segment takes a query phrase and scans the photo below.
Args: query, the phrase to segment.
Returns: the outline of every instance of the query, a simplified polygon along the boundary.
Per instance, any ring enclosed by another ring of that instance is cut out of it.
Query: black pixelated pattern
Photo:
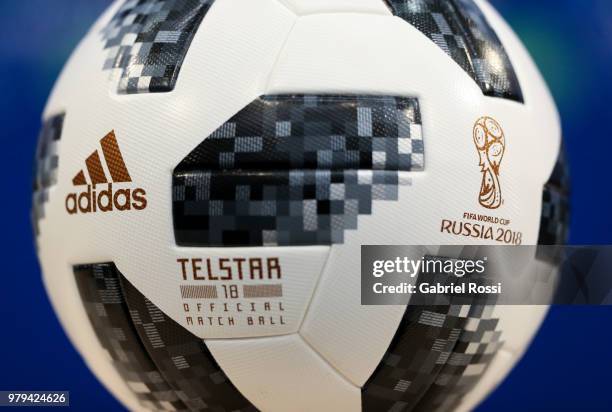
[[[168,92],[174,89],[182,64],[194,36],[214,0],[125,0],[125,2],[102,32],[105,48],[109,53],[104,65],[104,70],[118,69],[120,73],[118,88],[118,93],[126,94]]]
[[[187,410],[186,406],[179,398],[160,373],[145,349],[132,322],[121,288],[119,274],[114,264],[110,263],[76,266],[74,271],[78,288],[87,314],[95,332],[102,346],[119,374],[144,408],[151,410],[163,410],[167,411],[182,410]]]
[[[554,169],[553,173],[544,188],[542,209],[539,238],[538,243],[544,245],[561,245],[566,244],[568,237],[570,218],[570,185],[565,150],[562,148]]]
[[[472,305],[466,322],[453,349],[430,387],[419,401],[416,409],[420,411],[445,411],[456,410],[464,396],[470,392],[482,378],[498,351],[504,345],[501,339],[502,331],[497,329],[498,319],[491,316],[494,306]]]
[[[97,264],[76,266],[74,270],[79,291],[89,318],[99,340],[117,370],[144,408],[151,410],[181,410],[227,412],[255,411],[254,407],[244,398],[228,379],[214,360],[203,341],[166,316],[127,281],[112,262]]]
[[[485,95],[513,100],[519,102],[524,103],[522,91],[517,77],[511,62],[499,38],[481,11],[473,0],[385,0],[391,8],[393,14],[413,25],[437,45],[446,53],[470,76],[476,81]]]
[[[380,364],[362,389],[362,403],[364,411],[452,411],[481,378],[501,346],[501,331],[497,330],[498,320],[492,317],[496,298],[477,296],[470,300],[464,296],[450,297],[451,304],[436,304],[436,295],[421,298],[432,301],[424,305],[409,305],[394,337]],[[420,275],[417,283],[428,282],[435,283],[428,274]]]
[[[168,317],[121,275],[121,284],[125,299],[129,308],[132,321],[149,355],[153,360],[159,371],[190,411],[243,412],[257,410],[238,391],[223,372],[214,359],[202,340]]]
[[[173,214],[176,243],[182,246],[219,246],[314,245],[343,243],[345,230],[357,229],[358,216],[371,214],[373,200],[398,200],[398,186],[406,181],[399,171],[423,171],[424,155],[419,107],[416,99],[385,96],[287,95],[282,96],[264,96],[251,103],[209,136],[180,163],[174,171],[173,188]]]
[[[59,163],[59,158],[58,154],[64,121],[65,114],[59,114],[49,118],[44,122],[38,138],[38,143],[34,165],[33,180],[32,221],[35,235],[39,235],[39,223],[41,219],[45,217],[45,205],[49,200],[50,188],[57,184],[57,171]]]

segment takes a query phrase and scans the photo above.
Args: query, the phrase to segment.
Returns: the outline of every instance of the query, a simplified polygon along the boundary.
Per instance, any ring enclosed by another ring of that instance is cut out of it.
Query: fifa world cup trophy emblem
[[[499,123],[491,117],[481,117],[476,123],[474,127],[473,134],[474,142],[478,151],[482,176],[482,180],[479,197],[479,203],[484,207],[488,209],[496,209],[500,207],[502,203],[502,195],[499,177],[501,165],[505,151],[505,138],[504,133]]]

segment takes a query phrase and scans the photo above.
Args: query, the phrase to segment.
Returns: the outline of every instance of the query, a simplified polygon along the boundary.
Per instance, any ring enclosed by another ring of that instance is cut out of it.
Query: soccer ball
[[[464,410],[473,408],[500,382],[524,352],[545,315],[546,306],[364,306],[360,300],[360,245],[529,244],[562,242],[567,225],[567,185],[561,156],[560,120],[545,84],[519,40],[487,2],[478,0],[128,0],[115,2],[85,37],[61,74],[47,105],[37,154],[32,218],[46,288],[64,328],[94,374],[129,409],[244,411]]]

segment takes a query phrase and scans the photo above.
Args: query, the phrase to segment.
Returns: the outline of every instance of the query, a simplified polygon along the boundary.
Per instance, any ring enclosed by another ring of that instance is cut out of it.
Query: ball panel
[[[84,40],[67,66],[49,103],[48,114],[64,111],[71,113],[65,123],[56,197],[52,197],[46,208],[47,217],[41,222],[40,255],[50,293],[58,296],[56,310],[64,312],[63,306],[73,308],[81,303],[64,291],[66,282],[61,268],[77,263],[114,261],[131,282],[168,315],[186,326],[179,285],[182,281],[176,258],[191,257],[193,250],[175,249],[171,215],[171,171],[192,149],[221,124],[262,93],[262,89],[295,16],[275,0],[237,1],[217,3],[206,16],[206,30],[199,30],[195,35],[174,92],[139,95],[116,95],[109,87],[108,73],[100,70],[106,57],[99,31],[92,31]],[[85,165],[85,159],[95,150],[101,151],[99,140],[114,129],[124,160],[132,179],[132,184],[116,185],[113,189],[145,189],[149,206],[145,210],[69,215],[64,207],[67,194],[86,192],[88,188],[74,187],[72,180]],[[300,250],[290,254],[287,270],[291,272],[283,286],[286,298],[285,324],[270,327],[235,330],[193,327],[202,335],[220,337],[272,335],[289,333],[297,330],[328,251],[321,248],[311,253]],[[279,251],[265,252],[258,250],[246,257],[265,258],[267,254],[278,256]],[[66,328],[75,329],[78,336],[83,328],[78,322],[72,327],[64,322]],[[234,253],[225,249],[212,257],[222,258]],[[227,21],[233,22],[233,30],[227,30]],[[82,352],[93,352],[92,348],[84,346]],[[63,319],[71,319],[73,314],[66,314]]]
[[[502,348],[497,353],[477,385],[468,393],[462,398],[460,404],[456,407],[455,412],[471,412],[478,406],[480,402],[488,396],[499,385],[509,372],[516,361],[516,357],[509,351]]]
[[[523,117],[523,122],[530,125],[530,132],[523,133],[532,140],[533,147],[531,151],[525,151],[534,159],[538,159],[546,173],[543,177],[542,184],[546,182],[555,163],[560,145],[561,139],[561,121],[554,100],[548,88],[544,79],[529,52],[516,34],[504,19],[487,0],[473,0],[482,12],[486,19],[492,26],[503,45],[513,66],[522,88],[525,103],[521,107],[521,113]]]
[[[536,334],[549,310],[549,306],[496,305],[492,315],[499,320],[498,329],[502,331],[503,346],[499,350],[482,377],[470,391],[464,395],[460,403],[457,407],[457,411],[465,411],[472,410],[482,402],[503,380],[511,371],[520,360]]]
[[[466,323],[462,328],[456,343],[431,386],[418,402],[417,409],[427,411],[436,410],[443,411],[452,410],[458,406],[462,398],[477,385],[490,366],[499,348],[503,346],[502,330],[498,324],[499,320],[493,314],[493,306],[470,305]],[[442,358],[446,357],[445,353]]]
[[[48,118],[43,124],[42,128],[38,137],[38,144],[35,157],[33,190],[32,213],[32,220],[35,236],[39,235],[39,221],[45,217],[45,204],[49,201],[50,189],[57,184],[57,171],[59,164],[59,146],[61,138],[65,114],[63,113]]]
[[[153,362],[144,349],[130,318],[129,311],[121,291],[119,275],[113,264],[80,265],[74,268],[75,276],[81,297],[89,318],[100,342],[111,359],[114,366],[126,382],[134,394],[139,400],[143,408],[162,410],[166,409],[177,410],[186,410],[185,405],[167,383]]]
[[[115,368],[127,383],[144,408],[158,410],[200,410],[211,408],[221,411],[254,411],[253,407],[236,389],[219,367],[202,341],[166,316],[128,282],[112,263],[75,266],[74,270],[81,297],[90,320],[102,345],[109,355]]]
[[[339,373],[331,366],[296,333],[288,336],[233,340],[206,339],[206,344],[223,370],[250,401],[260,410],[269,412],[301,411],[305,412],[318,411],[333,411],[352,412],[359,411],[361,406],[360,390]]]
[[[364,410],[450,410],[458,404],[463,395],[470,390],[484,373],[501,344],[500,340],[501,332],[496,330],[497,320],[491,317],[493,306],[469,305],[451,305],[447,306],[409,306],[394,338],[379,366],[362,389]]]
[[[255,408],[241,394],[223,372],[202,340],[168,317],[150,301],[145,297],[124,277],[120,275],[121,286],[125,300],[130,310],[131,319],[146,350],[160,372],[189,410],[206,410],[255,412]]]
[[[358,216],[372,213],[373,200],[398,200],[397,187],[401,183],[397,171],[422,171],[424,154],[418,103],[416,99],[389,96],[343,95],[267,95],[256,100],[230,119],[188,155],[175,169],[173,183],[173,212],[176,243],[181,246],[274,246],[323,245],[343,242],[345,230],[357,229]]]
[[[405,306],[361,306],[361,285],[359,277],[360,243],[351,240],[345,244],[332,246],[332,250],[300,330],[300,336],[330,364],[356,386],[361,387],[372,374],[384,355],[396,331],[405,311]],[[385,244],[381,237],[372,239],[372,244]],[[381,232],[392,233],[392,228],[383,228]],[[336,248],[342,247],[341,254]]]
[[[523,97],[522,90],[513,67],[501,42],[494,30],[473,0],[386,0],[394,14],[417,28],[450,56],[469,75],[478,83],[485,95],[513,100],[522,103]]]
[[[543,195],[542,217],[540,225],[540,233],[538,243],[545,245],[561,245],[566,243],[568,238],[570,211],[570,185],[565,152],[565,150],[562,146],[556,165],[549,180],[545,185]]]
[[[214,0],[181,0],[170,2],[159,0],[147,0],[143,1],[126,1],[102,31],[104,46],[108,56],[104,64],[104,70],[119,70],[118,92],[128,94],[156,92],[168,92],[173,90],[185,56],[196,32]]]
[[[379,203],[372,216],[364,216],[358,231],[346,233],[345,244],[333,246],[330,259],[314,297],[300,334],[331,364],[357,385],[363,385],[379,363],[390,343],[404,312],[404,308],[378,307],[363,307],[359,302],[358,265],[359,244],[435,244],[475,242],[470,238],[448,237],[440,233],[440,219],[460,219],[465,212],[484,213],[478,207],[480,171],[472,137],[474,122],[485,114],[493,116],[504,125],[506,134],[511,137],[511,154],[503,172],[507,193],[520,188],[511,200],[501,207],[501,215],[513,221],[516,229],[524,233],[526,242],[535,242],[538,236],[533,224],[539,221],[538,206],[531,208],[524,205],[538,205],[541,194],[540,182],[525,182],[520,153],[531,159],[533,140],[542,139],[525,127],[529,118],[525,106],[507,100],[487,98],[471,79],[430,41],[413,27],[400,20],[374,16],[319,16],[302,18],[292,33],[273,76],[269,92],[282,93],[299,91],[318,92],[322,90],[344,93],[351,90],[371,91],[391,89],[396,94],[418,96],[423,120],[423,137],[427,149],[426,160],[427,168],[424,173],[408,174],[413,184],[400,187],[400,202]],[[538,180],[550,172],[536,165]],[[336,38],[343,48],[331,47],[329,38]],[[400,46],[407,40],[412,46],[410,50]],[[372,30],[357,30],[358,25]],[[542,134],[548,137],[554,130]]]

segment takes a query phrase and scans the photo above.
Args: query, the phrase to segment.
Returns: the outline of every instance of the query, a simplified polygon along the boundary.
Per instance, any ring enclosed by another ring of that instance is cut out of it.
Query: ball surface
[[[85,37],[64,68],[46,107],[37,155],[32,215],[45,286],[63,326],[94,374],[129,409],[309,411],[408,410],[465,410],[473,408],[503,379],[527,347],[548,309],[543,306],[363,306],[360,300],[360,245],[534,244],[563,242],[567,224],[567,187],[561,153],[560,121],[548,89],[522,44],[487,2],[476,0],[123,0],[115,2]],[[482,218],[506,222],[477,232],[464,229]]]

